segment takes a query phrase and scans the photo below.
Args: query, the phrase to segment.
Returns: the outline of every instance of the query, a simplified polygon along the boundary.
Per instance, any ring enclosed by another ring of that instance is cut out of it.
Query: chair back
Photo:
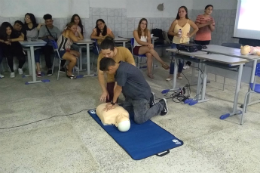
[[[131,38],[130,43],[131,41],[131,51],[133,55],[134,42],[134,38]]]
[[[97,39],[91,39],[95,42],[93,42],[94,48],[94,54],[95,52],[98,56],[100,52],[100,49],[97,42]]]
[[[58,46],[56,41],[54,40],[49,40],[49,41],[51,44],[54,50],[58,50]]]
[[[240,49],[241,45],[242,44],[236,43],[222,43],[221,46],[233,48],[237,48]]]
[[[255,76],[256,76],[260,77],[260,63],[257,63],[255,72]]]

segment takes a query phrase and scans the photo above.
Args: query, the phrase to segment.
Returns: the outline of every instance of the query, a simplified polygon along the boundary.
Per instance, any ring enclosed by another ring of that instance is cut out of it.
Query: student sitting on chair
[[[139,24],[137,30],[134,30],[133,34],[134,36],[134,46],[133,51],[134,55],[140,55],[145,54],[147,58],[147,76],[150,78],[154,78],[151,71],[153,63],[153,57],[155,57],[161,64],[164,69],[169,69],[169,65],[168,65],[163,61],[155,50],[153,44],[151,44],[151,34],[147,27],[148,24],[147,19],[143,18],[139,21]]]
[[[77,28],[75,24],[73,23],[69,23],[66,28],[62,33],[58,39],[57,44],[58,42],[58,48],[60,56],[62,59],[70,61],[69,65],[68,63],[68,68],[66,74],[68,78],[73,79],[76,77],[72,74],[72,70],[75,65],[76,65],[77,59],[80,55],[79,52],[70,49],[73,42],[77,42],[84,37],[82,35],[81,33],[77,31]],[[79,36],[79,38],[75,36],[75,33],[78,32]]]
[[[51,43],[49,42],[52,40],[58,41],[57,40],[61,33],[59,29],[53,25],[53,23],[52,16],[49,14],[45,14],[43,17],[43,18],[45,21],[45,26],[41,27],[39,34],[39,38],[42,39],[48,43],[44,46],[42,48],[45,59],[46,66],[48,70],[47,72],[47,76],[51,76],[53,72],[52,71],[52,67],[51,56],[53,52],[53,48]]]
[[[110,28],[107,27],[103,19],[99,19],[96,21],[96,25],[91,35],[91,39],[97,39],[97,42],[99,46],[103,40],[108,36],[112,37],[113,38],[115,37],[113,33]]]
[[[36,19],[34,15],[30,13],[27,13],[25,16],[25,26],[26,34],[25,38],[29,41],[38,39],[38,32],[43,24],[37,24]],[[40,59],[40,49],[37,49],[34,51],[35,55],[36,68],[37,74],[36,72],[37,77],[41,77],[42,75],[41,76]],[[36,69],[31,69],[34,70]]]
[[[11,24],[7,22],[3,22],[0,28],[0,42],[2,49],[4,57],[7,57],[8,64],[11,72],[10,74],[10,78],[14,78],[15,76],[13,65],[13,60],[15,56],[18,59],[19,63],[18,69],[18,73],[22,76],[23,72],[22,68],[25,62],[25,55],[23,51],[23,49],[19,41],[23,41],[24,40],[24,36],[22,33],[19,35],[17,35],[17,32],[13,32],[13,28]]]
[[[123,47],[115,47],[115,42],[114,44],[113,38],[109,37],[105,37],[107,38],[102,42],[100,46],[101,48],[101,52],[98,57],[97,68],[98,72],[98,76],[99,82],[101,86],[102,90],[102,94],[99,101],[106,102],[104,101],[109,102],[113,99],[115,83],[114,75],[112,74],[107,74],[107,81],[105,81],[105,79],[104,72],[100,70],[99,69],[100,60],[104,57],[112,58],[115,62],[117,62],[122,61],[127,62],[133,65],[135,65],[135,62],[133,56],[129,50],[127,48]]]
[[[166,115],[168,111],[166,98],[161,99],[158,103],[155,103],[153,94],[150,87],[146,81],[143,75],[139,69],[131,64],[122,61],[116,62],[111,58],[103,58],[100,62],[100,66],[99,70],[107,73],[111,75],[115,75],[115,80],[117,84],[114,90],[114,95],[111,103],[107,103],[106,108],[107,111],[116,107],[116,102],[119,96],[122,92],[125,97],[125,101],[123,103],[122,107],[129,112],[134,111],[134,121],[139,124],[141,124],[145,122],[151,118],[157,115]]]

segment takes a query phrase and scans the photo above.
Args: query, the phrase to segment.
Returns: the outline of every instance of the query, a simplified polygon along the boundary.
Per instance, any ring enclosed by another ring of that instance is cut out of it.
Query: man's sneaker
[[[14,78],[15,77],[15,73],[13,72],[10,73],[10,78]]]
[[[161,103],[163,106],[163,110],[162,110],[160,115],[166,115],[168,112],[167,100],[164,98],[160,100],[159,103]]]
[[[23,74],[23,70],[20,68],[18,68],[18,72],[20,76],[21,75]]]
[[[47,72],[47,76],[52,76],[52,74],[53,74],[51,69],[50,68]]]
[[[0,74],[0,78],[4,78],[4,75]]]
[[[64,72],[65,73],[66,72],[66,68],[62,67],[61,69],[60,67],[60,72]]]
[[[37,74],[38,79],[39,78],[42,77],[41,72],[42,71],[38,71]]]
[[[155,104],[155,95],[152,91],[150,99],[150,107],[154,106]]]
[[[190,68],[190,66],[188,65],[186,65],[182,68],[185,70]]]

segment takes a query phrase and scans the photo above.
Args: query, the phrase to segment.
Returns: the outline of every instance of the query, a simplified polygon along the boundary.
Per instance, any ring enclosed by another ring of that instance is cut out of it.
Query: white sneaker
[[[10,73],[10,78],[14,78],[15,77],[15,73],[13,72]]]
[[[18,72],[20,76],[21,75],[23,74],[23,70],[20,68],[18,68]]]
[[[191,67],[187,65],[182,68],[185,70],[190,68]]]
[[[0,78],[4,78],[4,75],[0,74]]]

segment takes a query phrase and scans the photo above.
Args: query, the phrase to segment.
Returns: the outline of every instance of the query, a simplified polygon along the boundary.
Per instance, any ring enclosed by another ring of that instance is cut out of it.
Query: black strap
[[[170,153],[170,150],[167,150],[161,153],[156,154],[157,156],[162,157]]]
[[[46,28],[48,32],[53,39],[55,39],[52,35],[47,26],[45,25]]]

